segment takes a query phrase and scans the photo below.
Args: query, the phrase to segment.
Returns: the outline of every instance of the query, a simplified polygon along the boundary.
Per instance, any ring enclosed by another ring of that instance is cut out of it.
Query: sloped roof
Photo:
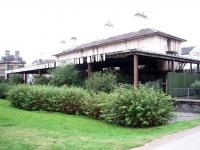
[[[178,41],[184,42],[187,40],[168,34],[154,29],[148,28],[144,29],[143,29],[136,32],[132,32],[115,36],[100,40],[91,42],[89,43],[83,44],[78,46],[73,49],[69,49],[60,53],[54,55],[54,56],[58,56],[81,50],[88,49],[88,48],[100,46],[113,43],[124,41],[131,39],[136,39],[148,36],[156,35],[160,35],[166,37],[177,40]]]
[[[40,64],[43,64],[56,62],[56,60],[52,59],[38,59],[36,60],[35,60],[31,63],[34,64],[38,64],[36,65]]]
[[[182,55],[186,55],[190,53],[195,47],[196,46],[191,46],[189,47],[184,47],[181,49],[181,53]]]
[[[1,62],[10,62],[14,61],[19,62],[23,62],[23,61],[22,57],[13,55],[6,55],[8,56],[4,56],[1,58]]]

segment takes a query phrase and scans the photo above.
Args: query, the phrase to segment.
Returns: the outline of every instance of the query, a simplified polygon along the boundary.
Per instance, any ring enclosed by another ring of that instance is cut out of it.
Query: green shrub
[[[24,81],[22,75],[14,74],[12,75],[11,75],[9,80],[11,84],[19,84],[24,83]]]
[[[81,81],[82,83],[80,72],[76,69],[74,65],[66,65],[64,66],[58,67],[52,71],[50,72],[51,76],[50,83],[51,85],[60,86],[66,85],[70,86],[75,85],[81,85]]]
[[[0,83],[7,83],[7,80],[2,77],[0,77]]]
[[[59,87],[61,88],[50,86],[41,86],[19,85],[9,91],[9,97],[13,105],[22,109],[29,110],[38,110],[57,111],[72,114],[82,114],[83,110],[82,111],[85,99],[88,98],[88,93],[84,89],[75,87]]]
[[[133,127],[148,127],[160,125],[165,124],[171,119],[172,115],[171,110],[172,112],[173,106],[171,101],[171,97],[165,95],[163,92],[149,88],[145,86],[141,86],[137,88],[138,89],[131,87],[133,88],[128,88],[120,87],[118,88],[112,93],[107,96],[107,100],[102,104],[101,117],[103,119],[108,122],[121,125]]]
[[[0,83],[0,99],[5,99],[7,96],[8,92],[11,87],[11,84],[7,83]]]
[[[158,79],[158,80],[146,82],[145,85],[145,86],[149,86],[147,87],[157,89],[162,89],[162,79]]]
[[[195,82],[191,84],[191,87],[194,88],[200,88],[200,81],[196,80]]]
[[[34,79],[34,84],[39,85],[46,85],[50,82],[50,78],[49,78],[45,76],[35,76]]]
[[[17,85],[9,91],[9,97],[13,105],[19,108],[27,110],[44,110],[49,111],[62,112],[70,114],[80,114],[89,116],[95,118],[104,120],[111,123],[125,126],[136,127],[148,127],[165,124],[171,119],[173,106],[171,102],[171,97],[167,96],[162,92],[146,86],[139,86],[139,88],[135,88],[130,85],[126,85],[122,84],[111,93],[98,92],[98,94],[91,90],[86,90],[82,88],[76,87],[72,87],[62,86],[62,87],[35,85],[34,86],[28,85]]]
[[[93,118],[99,119],[100,117],[102,107],[101,105],[107,98],[108,94],[103,92],[99,92],[98,94],[95,93],[90,91],[90,95],[86,100],[85,98],[83,109],[83,114]]]
[[[85,87],[86,89],[90,89],[97,93],[100,92],[104,92],[108,93],[112,91],[112,89],[113,91],[116,85],[117,87],[117,78],[113,73],[109,72],[94,72],[85,82]]]

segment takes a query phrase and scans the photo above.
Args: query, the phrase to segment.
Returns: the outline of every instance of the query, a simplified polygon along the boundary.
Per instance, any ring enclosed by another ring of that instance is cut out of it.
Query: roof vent
[[[105,24],[104,26],[105,28],[105,38],[107,38],[113,36],[114,32],[114,26],[109,19]]]
[[[136,30],[140,30],[146,28],[147,28],[147,21],[148,17],[143,13],[145,12],[140,13],[138,12],[134,15],[136,24]]]
[[[75,48],[76,47],[76,43],[77,39],[74,35],[73,37],[71,37],[72,44],[72,48]]]

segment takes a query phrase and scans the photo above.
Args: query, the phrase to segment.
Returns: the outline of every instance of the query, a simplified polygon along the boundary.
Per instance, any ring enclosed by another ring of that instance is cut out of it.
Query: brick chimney
[[[6,56],[10,55],[10,50],[6,50],[5,53]]]
[[[15,56],[20,56],[20,51],[15,51]]]

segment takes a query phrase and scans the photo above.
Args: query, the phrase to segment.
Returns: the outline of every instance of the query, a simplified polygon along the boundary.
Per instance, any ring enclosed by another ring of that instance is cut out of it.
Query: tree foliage
[[[51,76],[50,82],[48,82],[52,85],[59,86],[68,85],[70,86],[75,85],[79,85],[81,84],[81,80],[80,71],[75,68],[75,65],[66,65],[64,66],[58,67],[50,72]]]
[[[12,76],[11,74],[10,80],[9,78],[10,83],[15,84],[20,84],[24,83],[24,79],[23,79],[22,75],[17,74],[13,74]]]

